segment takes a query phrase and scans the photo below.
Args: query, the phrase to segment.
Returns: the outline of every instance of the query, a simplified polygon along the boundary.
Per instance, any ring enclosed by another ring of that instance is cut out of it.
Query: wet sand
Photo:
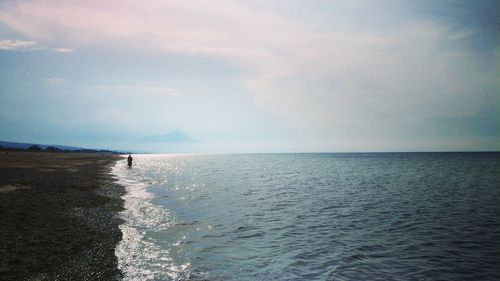
[[[125,190],[115,183],[110,173],[111,168],[120,157],[109,154],[48,153],[44,152],[12,152],[6,153],[0,150],[0,280],[120,280],[121,274],[117,267],[117,260],[114,253],[115,247],[122,235],[118,227],[121,221],[115,214],[122,209],[123,203],[121,197]]]

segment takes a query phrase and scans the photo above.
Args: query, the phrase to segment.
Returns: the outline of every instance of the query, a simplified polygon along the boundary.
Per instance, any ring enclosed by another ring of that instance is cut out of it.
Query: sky
[[[477,151],[500,150],[500,46],[500,1],[443,1],[358,0],[346,1],[314,0],[306,1],[290,0],[108,1],[21,1],[0,1],[0,140],[154,152],[350,152],[373,151]],[[145,143],[140,140],[165,135],[172,131],[184,133],[193,140],[188,143]]]

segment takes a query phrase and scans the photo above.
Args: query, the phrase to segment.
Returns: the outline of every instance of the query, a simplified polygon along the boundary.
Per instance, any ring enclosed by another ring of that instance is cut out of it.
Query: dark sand
[[[116,245],[120,240],[122,234],[118,227],[121,221],[116,214],[122,209],[123,203],[121,197],[125,190],[115,183],[110,173],[111,167],[120,156],[100,154],[81,154],[34,152],[5,152],[0,150],[0,280],[115,280],[121,277],[114,251]]]

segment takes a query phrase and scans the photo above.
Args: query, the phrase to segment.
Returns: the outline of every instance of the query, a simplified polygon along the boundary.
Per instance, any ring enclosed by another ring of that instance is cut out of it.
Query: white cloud
[[[54,48],[52,49],[54,52],[65,53],[70,53],[75,51],[75,49],[69,48]]]
[[[64,84],[65,83],[65,79],[60,77],[50,77],[52,78],[47,78],[45,81],[47,85],[52,86],[59,86]]]
[[[106,86],[101,85],[97,86],[91,87],[91,89],[95,89],[97,90],[120,94],[137,94],[156,95],[166,97],[180,97],[184,96],[175,89],[167,87],[149,86]]]
[[[33,41],[18,40],[0,39],[0,50],[23,50],[35,48],[37,46],[37,42]]]
[[[20,40],[0,39],[0,50],[42,50],[47,49],[44,47],[39,45],[38,41]],[[76,49],[68,48],[52,48],[51,50],[55,52],[64,53],[68,53],[76,51],[74,50]]]

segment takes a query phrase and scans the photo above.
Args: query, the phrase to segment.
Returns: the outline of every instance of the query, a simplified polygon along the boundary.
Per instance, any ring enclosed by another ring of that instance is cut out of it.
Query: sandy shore
[[[109,171],[119,156],[95,154],[42,153],[10,152],[6,155],[5,151],[0,151],[0,280],[111,280],[120,279],[120,273],[117,267],[117,260],[114,253],[115,246],[121,240],[121,233],[118,227],[121,221],[115,214],[122,209],[123,203],[121,197],[125,190],[115,183]]]

